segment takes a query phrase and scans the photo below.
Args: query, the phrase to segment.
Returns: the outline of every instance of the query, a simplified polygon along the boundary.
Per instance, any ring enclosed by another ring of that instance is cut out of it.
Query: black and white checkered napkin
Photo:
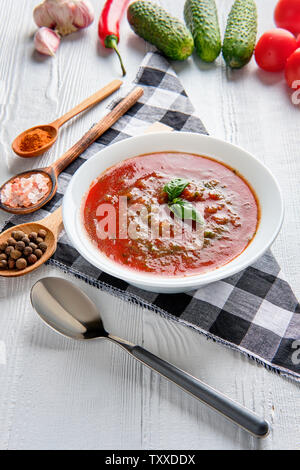
[[[148,308],[166,317],[177,321],[205,335],[210,338],[245,354],[272,370],[294,379],[300,381],[300,313],[300,307],[290,287],[284,279],[279,267],[270,251],[249,268],[227,279],[211,284],[196,291],[180,294],[155,294],[138,289],[93,267],[73,248],[65,234],[60,239],[56,253],[49,262],[97,287],[124,299]],[[60,204],[67,185],[75,171],[84,161],[107,145],[144,132],[150,124],[159,121],[179,131],[207,133],[200,119],[195,116],[193,107],[174,71],[166,60],[159,53],[151,52],[146,55],[137,77],[136,82],[144,88],[144,95],[135,106],[81,156],[60,175],[57,196],[36,215],[37,219],[56,209]],[[15,215],[9,220],[9,225],[21,222],[25,219]]]

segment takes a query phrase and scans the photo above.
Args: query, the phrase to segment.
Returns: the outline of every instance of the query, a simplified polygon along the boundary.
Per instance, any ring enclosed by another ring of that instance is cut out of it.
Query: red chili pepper
[[[111,48],[115,50],[119,58],[123,74],[124,76],[126,73],[117,45],[119,42],[119,32],[120,22],[123,16],[128,4],[130,0],[107,0],[104,6],[99,20],[98,29],[98,34],[101,41],[103,45],[107,48]]]

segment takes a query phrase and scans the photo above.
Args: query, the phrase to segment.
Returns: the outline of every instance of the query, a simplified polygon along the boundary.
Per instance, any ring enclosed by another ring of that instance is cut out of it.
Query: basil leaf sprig
[[[183,220],[192,220],[204,225],[204,219],[197,211],[191,203],[179,197],[190,182],[186,180],[181,178],[175,178],[165,185],[163,189],[168,195],[168,204],[170,209],[174,214],[177,217]]]
[[[202,224],[204,223],[203,218],[196,210],[192,204],[191,203],[180,198],[175,198],[169,206],[171,211],[179,218],[183,219],[184,220],[192,220]]]
[[[172,202],[175,198],[179,197],[189,183],[190,182],[186,180],[181,178],[175,178],[168,183],[164,186],[163,190],[168,194],[169,202]]]

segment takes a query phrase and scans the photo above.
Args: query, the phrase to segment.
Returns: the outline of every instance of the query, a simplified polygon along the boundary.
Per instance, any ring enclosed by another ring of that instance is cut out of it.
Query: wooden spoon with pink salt
[[[7,212],[18,214],[26,214],[34,212],[42,207],[53,198],[57,190],[58,178],[59,174],[81,154],[98,138],[106,131],[123,115],[134,105],[143,94],[143,89],[137,86],[133,91],[126,96],[114,109],[103,118],[91,129],[70,149],[60,158],[50,166],[21,173],[11,178],[0,187],[0,208]]]

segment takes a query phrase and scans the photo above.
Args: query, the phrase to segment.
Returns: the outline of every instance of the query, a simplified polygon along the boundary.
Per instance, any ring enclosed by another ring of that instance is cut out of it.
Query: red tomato
[[[297,43],[297,47],[300,47],[300,34],[299,34],[296,39]]]
[[[299,89],[300,87],[300,48],[298,48],[288,59],[286,63],[285,72],[285,76],[287,83],[291,88],[295,89]],[[296,82],[298,81],[299,83]]]
[[[279,0],[277,4],[275,9],[274,16],[275,23],[278,27],[286,29],[296,35],[300,33],[300,0]]]
[[[277,28],[266,32],[262,35],[257,44],[255,50],[255,58],[258,66],[267,71],[274,72],[283,70],[285,66],[287,58],[297,49],[297,42],[293,34],[286,30]]]

